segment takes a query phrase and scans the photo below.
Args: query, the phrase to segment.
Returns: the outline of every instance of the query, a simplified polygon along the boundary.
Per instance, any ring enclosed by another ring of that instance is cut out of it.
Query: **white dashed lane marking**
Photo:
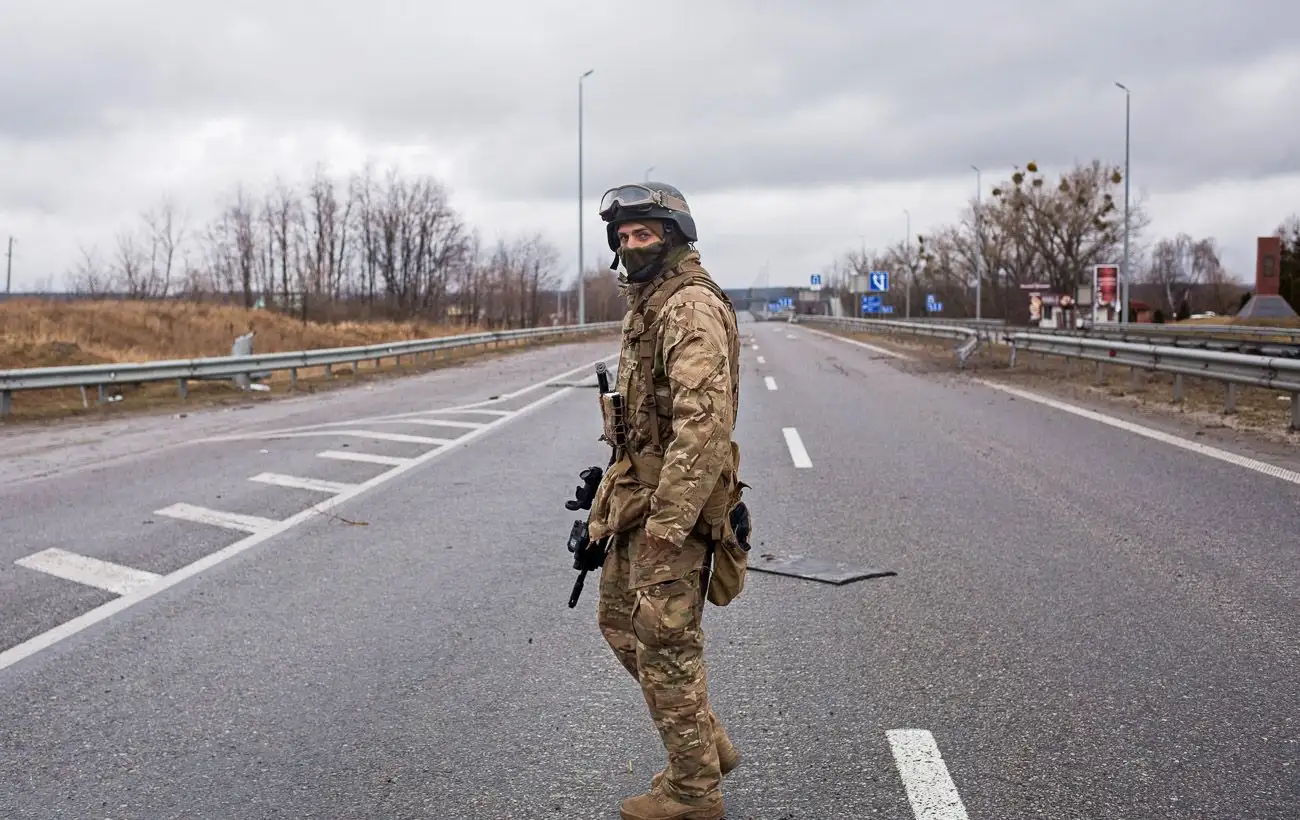
[[[407,418],[409,419],[395,420],[398,423],[403,423],[430,426],[439,426],[466,429],[477,429],[487,425],[483,422],[471,422],[447,419],[427,418]]]
[[[154,514],[192,522],[201,523],[255,534],[272,529],[282,523],[275,520],[261,517],[221,511],[185,503],[176,503],[165,508],[156,510]]]
[[[760,364],[766,364],[766,362],[765,357],[761,356],[757,356],[757,363]]]
[[[302,489],[330,493],[339,493],[354,489],[358,485],[352,484],[266,472],[250,477],[250,481],[289,488]]]
[[[78,583],[121,595],[129,594],[158,580],[160,575],[77,554],[55,548],[51,548],[20,559],[15,562],[19,566]]]
[[[414,459],[358,452],[338,451],[328,450],[317,453],[317,457],[335,460],[365,463],[392,466],[399,466],[410,462]]]
[[[766,387],[770,391],[774,391],[778,389],[775,381],[773,377],[768,376],[764,379]]]
[[[798,468],[810,468],[812,463],[796,428],[786,427],[782,431],[794,464]]]
[[[346,430],[323,430],[277,433],[267,434],[261,437],[268,439],[298,438],[332,436],[344,436],[385,441],[418,444],[435,445],[440,446],[450,444],[453,440],[440,438],[366,430],[344,429]]]
[[[967,820],[968,815],[932,735],[929,731],[918,729],[897,729],[886,732],[893,756],[914,814],[917,820]]]

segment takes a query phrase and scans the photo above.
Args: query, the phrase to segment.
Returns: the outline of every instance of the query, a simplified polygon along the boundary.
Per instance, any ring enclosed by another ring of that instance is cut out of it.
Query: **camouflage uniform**
[[[700,265],[698,252],[683,244],[666,255],[662,273],[648,283],[630,285],[616,389],[626,397],[629,437],[627,450],[607,472],[594,500],[588,533],[592,539],[616,533],[602,570],[598,616],[600,630],[624,667],[638,680],[668,756],[668,766],[656,788],[679,803],[721,805],[719,744],[735,756],[709,703],[701,624],[710,540],[722,537],[727,516],[737,499],[738,449],[732,441],[739,391],[739,340],[733,307]],[[646,363],[652,364],[651,384],[646,384]]]

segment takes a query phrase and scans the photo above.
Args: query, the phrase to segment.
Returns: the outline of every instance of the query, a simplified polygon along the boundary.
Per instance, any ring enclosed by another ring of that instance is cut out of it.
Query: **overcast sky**
[[[903,237],[909,210],[914,234],[956,219],[977,187],[972,164],[982,167],[985,194],[1017,164],[1033,159],[1050,172],[1079,160],[1124,161],[1124,82],[1133,94],[1133,194],[1148,201],[1155,236],[1182,232],[1216,237],[1232,272],[1253,277],[1254,240],[1300,209],[1300,8],[1296,0],[960,1],[715,0],[597,3],[572,0],[365,0],[0,0],[0,237],[15,235],[15,290],[61,281],[83,245],[109,249],[115,232],[169,192],[200,222],[240,180],[258,187],[276,174],[302,180],[318,160],[343,175],[370,159],[440,176],[457,206],[487,239],[540,230],[562,250],[565,273],[577,269],[577,79],[585,70],[585,247],[588,266],[609,264],[595,201],[607,186],[651,176],[681,187],[697,216],[703,262],[725,287],[747,287],[766,267],[771,284],[802,284],[847,248],[884,246]]]

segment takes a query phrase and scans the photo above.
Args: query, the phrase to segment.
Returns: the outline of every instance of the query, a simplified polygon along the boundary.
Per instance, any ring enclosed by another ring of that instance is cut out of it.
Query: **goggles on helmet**
[[[608,190],[601,198],[599,212],[602,218],[609,218],[616,208],[622,210],[647,210],[655,206],[689,214],[689,208],[685,202],[670,194],[640,185],[623,185]]]

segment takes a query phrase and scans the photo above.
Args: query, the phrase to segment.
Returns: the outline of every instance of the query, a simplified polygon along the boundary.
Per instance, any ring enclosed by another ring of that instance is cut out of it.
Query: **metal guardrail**
[[[1224,412],[1231,413],[1236,411],[1237,386],[1242,385],[1289,392],[1291,409],[1289,427],[1293,431],[1300,431],[1300,359],[1226,352],[1166,345],[1143,344],[1077,336],[1023,332],[1014,332],[1006,335],[1012,347],[1011,367],[1015,366],[1016,352],[1022,351],[1094,361],[1098,364],[1097,375],[1101,379],[1105,363],[1131,367],[1135,381],[1142,370],[1174,374],[1173,400],[1180,404],[1186,397],[1185,376],[1191,376],[1225,383],[1228,387]]]
[[[1260,355],[1300,358],[1300,329],[1243,326],[1238,330],[1232,330],[1229,326],[1217,327],[1211,330],[1193,330],[1176,325],[1132,325],[1126,326],[1096,325],[1085,329],[1052,329],[1016,328],[1012,330],[1046,334],[1103,339],[1111,341],[1195,348]]]
[[[1130,341],[1137,334],[1107,329],[1088,331],[1040,331],[981,325],[973,327],[927,321],[901,321],[800,316],[800,323],[823,324],[842,330],[873,333],[895,333],[967,340],[957,354],[962,367],[981,341],[1005,343],[1011,347],[1011,367],[1015,366],[1018,351],[1097,362],[1097,376],[1102,378],[1105,364],[1131,367],[1135,382],[1143,371],[1168,373],[1174,375],[1173,400],[1181,404],[1186,398],[1185,377],[1191,376],[1226,384],[1225,413],[1235,413],[1239,386],[1250,386],[1290,393],[1290,431],[1300,431],[1300,357],[1208,349],[1205,344],[1187,344],[1187,337],[1152,334],[1139,341]],[[1258,333],[1259,339],[1284,337],[1295,332],[1289,329],[1251,327],[1255,331],[1281,331],[1276,333]],[[1283,343],[1249,343],[1260,351],[1274,348],[1289,354],[1294,347]],[[1175,344],[1156,344],[1172,337]]]
[[[1130,323],[1126,325],[1093,325],[1091,330],[1107,332],[1113,328],[1119,328],[1130,333],[1154,335],[1170,335],[1192,337],[1203,336],[1244,337],[1262,340],[1266,339],[1290,343],[1300,343],[1300,328],[1289,328],[1253,325],[1219,324],[1164,324]]]
[[[959,368],[963,368],[982,340],[991,339],[991,335],[1000,331],[996,328],[972,327],[934,321],[920,322],[811,315],[797,316],[796,323],[825,325],[833,328],[855,332],[879,332],[882,328],[888,332],[897,332],[953,340],[961,343],[954,349]]]
[[[116,384],[133,384],[176,380],[181,398],[187,396],[187,381],[194,380],[247,377],[287,369],[290,373],[291,387],[296,387],[297,371],[302,368],[329,367],[336,364],[355,363],[402,357],[482,345],[488,346],[526,340],[558,338],[619,330],[621,322],[613,322],[508,330],[359,346],[247,355],[126,363],[0,370],[0,417],[12,413],[13,394],[18,391],[59,388],[97,387],[101,404],[107,401],[107,387]]]

